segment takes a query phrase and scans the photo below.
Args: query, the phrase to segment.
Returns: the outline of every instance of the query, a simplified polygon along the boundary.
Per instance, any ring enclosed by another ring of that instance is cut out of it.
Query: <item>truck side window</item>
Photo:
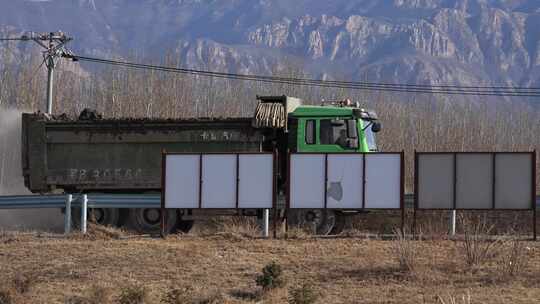
[[[305,140],[306,144],[314,144],[316,143],[315,140],[316,135],[315,134],[316,129],[315,126],[315,120],[308,120],[306,121],[305,132]]]
[[[345,148],[347,147],[347,127],[344,120],[333,120],[325,119],[320,121],[320,143],[330,145],[339,145]]]

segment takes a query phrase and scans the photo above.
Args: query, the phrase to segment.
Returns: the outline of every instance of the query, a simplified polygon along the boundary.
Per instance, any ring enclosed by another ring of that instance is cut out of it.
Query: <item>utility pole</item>
[[[18,38],[12,38],[0,39],[1,40],[33,41],[40,45],[44,50],[43,52],[44,62],[47,68],[47,91],[46,114],[52,114],[53,100],[53,91],[54,71],[57,62],[60,57],[70,57],[71,53],[64,47],[73,38],[66,36],[63,32],[59,31],[58,32],[42,33],[29,32]]]

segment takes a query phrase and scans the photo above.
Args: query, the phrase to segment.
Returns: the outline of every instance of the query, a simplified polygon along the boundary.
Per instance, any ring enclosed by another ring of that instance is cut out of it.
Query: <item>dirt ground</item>
[[[508,244],[490,247],[485,262],[473,267],[466,264],[464,242],[443,240],[406,241],[365,239],[356,237],[314,238],[293,234],[287,239],[261,239],[249,236],[241,231],[220,233],[210,236],[178,235],[165,239],[142,237],[126,237],[120,232],[95,230],[87,236],[75,235],[67,237],[34,233],[0,233],[0,288],[9,302],[3,302],[0,292],[0,303],[94,303],[110,301],[110,303],[286,303],[293,290],[304,284],[318,297],[317,303],[540,303],[540,242],[521,241],[519,250],[513,253],[517,260],[526,264],[514,274],[510,274],[505,266],[505,260],[512,251]],[[286,286],[265,292],[255,283],[264,266],[273,261],[281,266]],[[122,295],[134,290],[144,290],[147,302],[121,302]],[[184,300],[167,301],[165,296],[175,289],[185,294]],[[411,267],[401,267],[398,258],[407,255],[415,264]],[[100,300],[96,300],[96,289],[102,292]],[[396,250],[401,243],[405,250]]]

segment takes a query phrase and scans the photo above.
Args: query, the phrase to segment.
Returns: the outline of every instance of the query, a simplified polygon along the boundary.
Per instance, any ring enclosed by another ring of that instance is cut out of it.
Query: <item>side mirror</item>
[[[377,132],[381,131],[382,127],[381,123],[379,122],[373,122],[371,128],[373,133],[377,133]]]
[[[347,121],[347,137],[355,139],[358,138],[357,125],[357,121],[352,119],[348,120]]]

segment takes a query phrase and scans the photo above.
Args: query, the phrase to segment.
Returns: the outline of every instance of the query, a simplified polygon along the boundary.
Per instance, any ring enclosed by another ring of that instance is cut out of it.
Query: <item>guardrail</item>
[[[88,195],[31,195],[9,196],[0,196],[0,209],[28,209],[51,208],[64,208],[64,232],[68,234],[71,230],[71,209],[74,207],[81,208],[81,232],[86,233],[87,227],[87,212],[88,208],[159,208],[161,198],[160,194],[146,194],[142,195],[124,194],[109,195],[107,194],[92,194]]]
[[[88,194],[88,208],[160,208],[160,194]],[[20,196],[0,196],[0,209],[27,209],[50,208],[65,208],[66,202],[66,195],[24,195]],[[72,206],[80,206],[80,200],[83,195],[73,195],[73,199]]]
[[[11,196],[0,196],[0,209],[26,209],[49,208],[65,208],[64,221],[65,233],[71,232],[71,208],[76,207],[81,208],[81,231],[86,234],[87,218],[87,212],[88,208],[160,208],[161,202],[161,194],[86,194],[84,195],[33,195]],[[406,194],[404,198],[406,207],[413,208],[414,194]],[[265,209],[264,216],[264,235],[268,237],[268,209]],[[536,197],[537,210],[540,209],[540,196]],[[451,226],[455,228],[455,212],[454,214]]]
[[[160,194],[88,194],[88,208],[160,208],[160,202],[161,198]],[[0,209],[27,209],[50,208],[64,208],[66,204],[66,195],[24,195],[20,196],[0,196]],[[408,208],[413,208],[414,198],[413,194],[405,194],[405,203]],[[73,195],[73,201],[72,206],[80,206],[79,200],[83,195]],[[537,196],[537,208],[540,209],[540,196]]]

